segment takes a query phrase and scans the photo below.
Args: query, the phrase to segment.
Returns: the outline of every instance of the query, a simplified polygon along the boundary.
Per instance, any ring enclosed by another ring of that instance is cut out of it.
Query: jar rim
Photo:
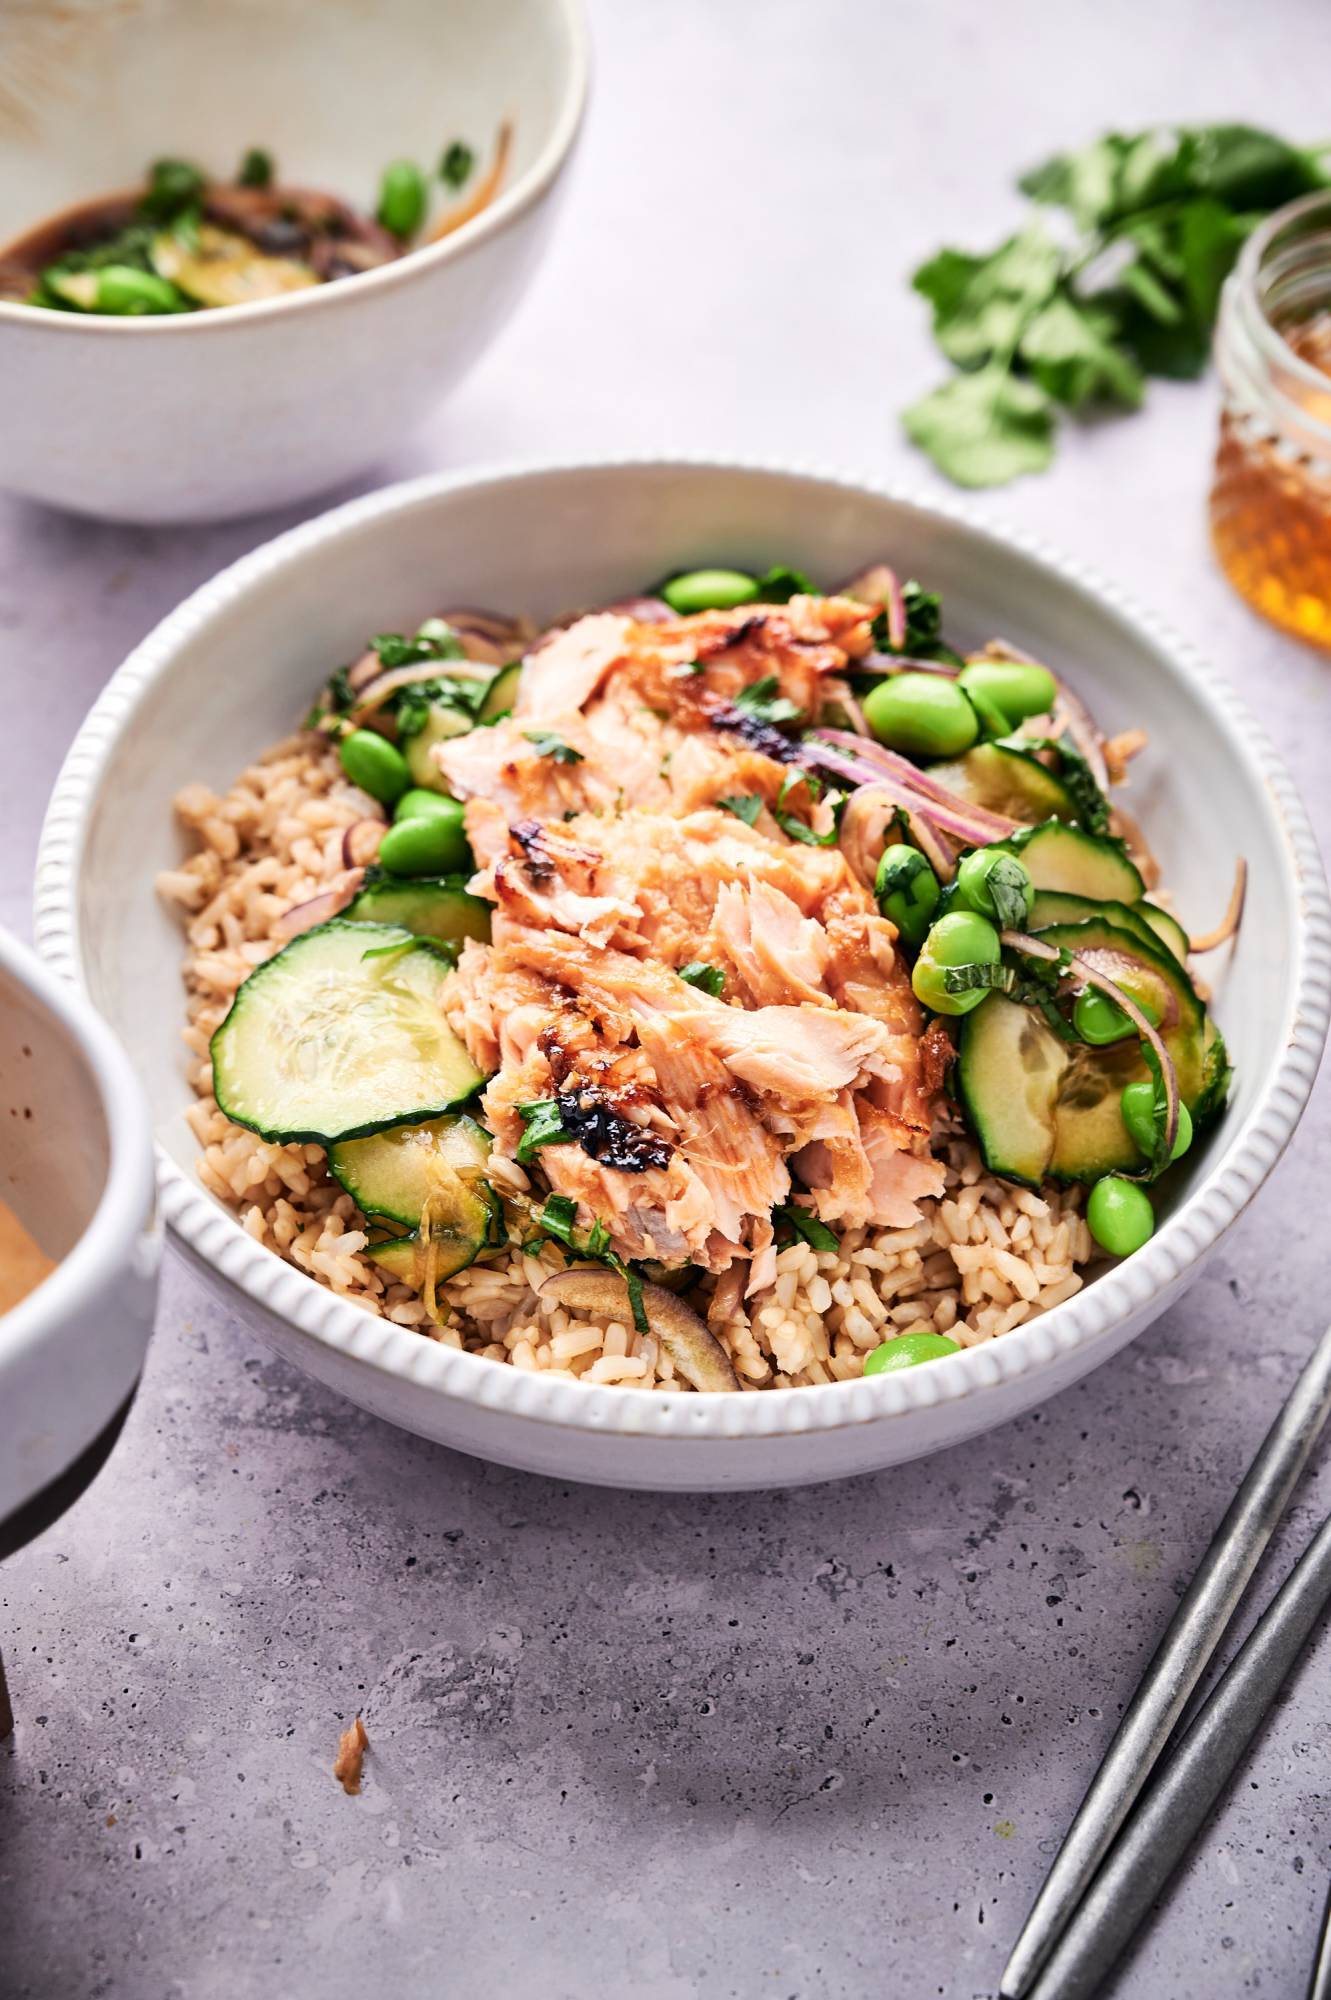
[[[1304,358],[1270,321],[1261,302],[1259,284],[1263,261],[1274,239],[1287,227],[1323,205],[1331,219],[1331,186],[1298,197],[1271,214],[1248,238],[1241,251],[1233,274],[1237,301],[1251,305],[1251,313],[1245,313],[1246,329],[1266,362],[1286,369],[1307,388],[1326,391],[1328,373]]]

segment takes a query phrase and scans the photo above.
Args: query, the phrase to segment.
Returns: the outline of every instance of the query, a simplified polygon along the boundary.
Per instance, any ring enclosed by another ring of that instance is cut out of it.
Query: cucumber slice
[[[1186,962],[1190,949],[1190,941],[1181,924],[1168,912],[1149,902],[1143,902],[1140,906],[1140,914],[1156,936],[1178,960]]]
[[[1037,1013],[996,993],[984,1001],[963,1023],[959,1074],[963,1101],[990,1170],[1037,1186],[1041,1180],[1093,1181],[1108,1173],[1140,1170],[1142,1158],[1123,1122],[1120,1103],[1123,1087],[1150,1074],[1135,1036],[1101,1048],[1063,1042]],[[1100,919],[1043,928],[1042,939],[1075,952],[1154,1003],[1162,1018],[1161,1034],[1177,1069],[1181,1099],[1193,1112],[1206,1090],[1205,1016],[1184,970],[1170,954],[1131,931]]]
[[[429,753],[435,744],[469,732],[473,725],[471,719],[456,708],[441,702],[432,702],[424,726],[401,745],[414,785],[446,794],[448,789],[442,774]]]
[[[498,720],[510,713],[515,704],[522,667],[520,660],[501,668],[490,683],[479,710],[477,719],[479,724],[487,724]]]
[[[1031,825],[1051,819],[1076,825],[1079,815],[1074,798],[1063,782],[1034,756],[994,742],[977,745],[957,760],[930,765],[928,774],[967,801]]]
[[[1054,1144],[1056,1095],[1066,1066],[1065,1047],[1036,1011],[994,992],[964,1020],[958,1074],[962,1101],[991,1172],[1038,1187],[1047,1175]]]
[[[484,1079],[443,1017],[441,1001],[450,966],[428,943],[400,926],[370,925],[337,918],[298,937],[248,977],[211,1041],[214,1087],[219,1106],[228,1117],[273,1142],[333,1142],[435,1117],[475,1094]]]
[[[343,1141],[330,1149],[328,1167],[366,1215],[386,1218],[414,1230],[418,1227],[426,1200],[447,1190],[462,1190],[455,1205],[465,1211],[485,1242],[495,1206],[483,1179],[490,1155],[490,1137],[476,1121],[462,1113],[412,1126],[401,1126],[374,1136]]]
[[[48,290],[67,306],[84,312],[95,312],[97,308],[98,278],[96,271],[66,271],[48,269],[43,275],[43,281]]]
[[[1213,1018],[1207,1015],[1203,1035],[1203,1086],[1197,1104],[1191,1107],[1195,1128],[1199,1130],[1218,1116],[1226,1104],[1233,1071],[1225,1042]]]
[[[389,924],[401,926],[419,937],[457,944],[468,938],[489,941],[491,905],[467,892],[463,876],[401,878],[371,867],[357,896],[342,917],[353,924]]]
[[[423,1292],[429,1275],[426,1238],[415,1234],[367,1248],[365,1253],[395,1280]],[[464,1229],[455,1235],[443,1230],[434,1230],[430,1245],[436,1254],[433,1276],[436,1285],[465,1269],[474,1259],[484,1244],[473,1239]]]
[[[1164,950],[1172,959],[1178,956],[1170,940],[1154,927],[1151,917],[1164,915],[1149,905],[1130,905],[1110,900],[1089,898],[1057,891],[1038,890],[1034,898],[1028,924],[1033,932],[1053,926],[1100,920],[1125,930],[1156,951]]]
[[[1144,896],[1146,884],[1121,843],[1111,838],[1091,835],[1078,827],[1065,825],[1055,820],[1015,834],[1007,843],[1018,853],[1036,889],[1062,892],[1092,899],[1134,904]]]

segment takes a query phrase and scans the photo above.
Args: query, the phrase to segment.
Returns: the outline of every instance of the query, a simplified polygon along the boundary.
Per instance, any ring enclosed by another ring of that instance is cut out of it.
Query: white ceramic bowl
[[[372,213],[382,167],[401,156],[431,168],[452,138],[465,137],[488,160],[501,119],[513,121],[513,156],[498,200],[452,237],[369,274],[272,301],[178,317],[123,321],[0,303],[0,488],[104,518],[138,521],[210,520],[301,499],[351,477],[396,445],[478,357],[515,308],[553,221],[553,195],[579,129],[588,81],[588,41],[581,0],[320,0],[162,0],[150,7],[93,0],[72,10],[23,10],[5,29],[9,86],[0,76],[0,245],[73,202],[137,184],[153,157],[183,156],[228,177],[249,145],[270,147],[287,183],[325,189]]]
[[[0,1320],[0,1553],[53,1520],[90,1478],[113,1442],[135,1390],[152,1322],[162,1233],[154,1212],[152,1134],[146,1102],[122,1050],[84,998],[7,934],[0,931],[0,1195],[57,1267]]]
[[[962,511],[811,474],[697,463],[647,463],[522,470],[428,479],[358,500],[275,540],[215,578],[166,620],[115,675],[76,741],[54,795],[42,842],[36,907],[39,944],[57,966],[78,974],[126,1041],[149,1087],[161,1152],[161,1204],[178,1238],[286,1357],[390,1421],[480,1455],[570,1478],[644,1487],[713,1488],[793,1483],[865,1471],[934,1450],[992,1426],[1061,1389],[1117,1350],[1178,1296],[1277,1158],[1302,1111],[1326,1030],[1331,929],[1321,868],[1303,812],[1273,752],[1229,691],[1192,653],[1101,582]],[[345,1304],[256,1244],[197,1184],[178,1041],[180,932],[152,897],[152,874],[180,854],[169,803],[177,787],[198,778],[223,788],[252,755],[288,730],[332,665],[355,655],[368,632],[405,626],[451,599],[544,616],[633,593],[671,569],[713,560],[754,568],[786,559],[831,582],[880,557],[943,591],[948,632],[962,645],[999,633],[1067,670],[1109,728],[1144,724],[1152,745],[1134,769],[1133,797],[1187,918],[1206,925],[1225,907],[1237,852],[1247,855],[1252,889],[1238,948],[1207,962],[1238,1076],[1229,1112],[1181,1173],[1174,1206],[1148,1247],[1030,1326],[928,1367],[825,1388],[685,1398],[551,1381],[436,1345]]]

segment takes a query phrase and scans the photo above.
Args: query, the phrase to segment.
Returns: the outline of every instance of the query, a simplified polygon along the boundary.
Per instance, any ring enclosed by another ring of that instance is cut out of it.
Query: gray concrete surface
[[[0,1621],[20,1727],[0,1756],[0,1992],[9,2000],[358,2000],[362,1994],[715,2000],[993,1996],[1005,1950],[1178,1592],[1326,1310],[1326,1094],[1288,1156],[1186,1302],[1095,1377],[1008,1429],[928,1463],[821,1491],[685,1500],[606,1495],[501,1472],[390,1431],[276,1365],[172,1262],[145,1388],[109,1471],[63,1522],[0,1574]],[[936,486],[900,438],[894,411],[937,370],[905,271],[937,242],[986,243],[1015,216],[1009,177],[1053,145],[1154,118],[1253,114],[1305,139],[1325,135],[1331,16],[1311,4],[1174,4],[726,5],[602,0],[595,110],[555,253],[504,340],[427,433],[380,476],[507,455],[690,445],[839,463]],[[1153,387],[1147,413],[1064,441],[1056,470],[989,503],[1125,579],[1211,652],[1262,709],[1327,833],[1327,663],[1266,632],[1231,597],[1209,560],[1203,525],[1214,390]],[[0,793],[0,918],[23,930],[39,816],[63,751],[90,699],[130,645],[191,587],[289,518],[178,533],[111,530],[0,502],[0,667],[12,754]],[[1152,2000],[1300,1994],[1328,1873],[1327,1641],[1319,1641],[1115,1990]],[[363,1797],[345,1799],[329,1775],[339,1727],[361,1708],[373,1740]],[[1287,1557],[1331,1499],[1331,1465],[1322,1457],[1281,1544]]]

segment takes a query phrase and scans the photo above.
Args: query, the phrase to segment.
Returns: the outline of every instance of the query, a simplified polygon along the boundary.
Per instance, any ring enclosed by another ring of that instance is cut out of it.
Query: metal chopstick
[[[1252,1739],[1331,1596],[1331,1521],[1328,1517],[1200,1711],[1110,1853],[1034,1988],[1031,2000],[1087,2000],[1098,1991],[1195,1836]]]
[[[1195,1574],[1089,1788],[1011,1954],[999,1987],[1004,2000],[1022,2000],[1068,1925],[1081,1898],[1145,1784],[1227,1626],[1331,1410],[1331,1330],[1326,1329],[1248,1471]]]
[[[1307,2000],[1331,2000],[1331,1893],[1329,1893],[1324,1911],[1315,1958],[1310,1977]]]

